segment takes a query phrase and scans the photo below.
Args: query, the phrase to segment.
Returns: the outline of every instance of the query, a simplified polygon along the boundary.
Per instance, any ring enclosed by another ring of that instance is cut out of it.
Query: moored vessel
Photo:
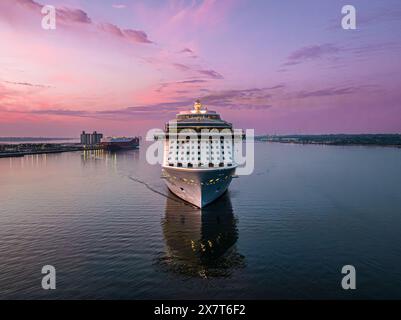
[[[139,147],[139,138],[137,137],[107,137],[102,139],[100,144],[104,149],[113,151],[117,150],[128,149],[135,149]]]

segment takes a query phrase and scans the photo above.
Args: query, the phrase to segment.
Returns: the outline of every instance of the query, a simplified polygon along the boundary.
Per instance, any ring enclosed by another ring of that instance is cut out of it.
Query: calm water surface
[[[401,298],[401,149],[360,147],[308,146],[260,143],[256,145],[256,168],[252,175],[234,179],[228,192],[218,201],[201,211],[183,202],[169,193],[160,177],[160,167],[148,165],[145,160],[145,149],[118,153],[97,152],[26,156],[22,158],[0,159],[0,298],[28,299],[83,298],[139,299],[160,298],[345,298]],[[341,290],[341,267],[347,264],[355,265],[357,272],[357,289],[353,292]],[[47,264],[55,265],[57,272],[57,289],[52,291],[41,290],[41,267]]]

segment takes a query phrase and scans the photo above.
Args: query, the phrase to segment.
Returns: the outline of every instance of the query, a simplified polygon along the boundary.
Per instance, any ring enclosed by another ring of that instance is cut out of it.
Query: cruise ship
[[[234,161],[234,135],[232,124],[221,119],[220,115],[203,107],[199,100],[196,100],[193,110],[180,112],[175,119],[168,122],[165,127],[164,142],[164,149],[162,169],[162,176],[171,192],[188,202],[200,208],[204,207],[220,197],[227,189],[235,173],[236,165]]]

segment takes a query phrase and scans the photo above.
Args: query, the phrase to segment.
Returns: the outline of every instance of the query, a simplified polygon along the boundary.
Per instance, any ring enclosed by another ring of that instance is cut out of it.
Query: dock
[[[102,145],[93,145],[69,144],[55,144],[44,144],[15,144],[0,145],[0,158],[17,157],[22,157],[26,155],[50,154],[55,153],[72,152],[76,151],[95,150],[103,149]]]

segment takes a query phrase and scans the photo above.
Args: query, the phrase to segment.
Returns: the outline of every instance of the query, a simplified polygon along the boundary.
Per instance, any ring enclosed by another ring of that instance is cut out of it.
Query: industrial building
[[[84,131],[83,131],[80,138],[80,143],[83,145],[95,145],[100,143],[103,136],[103,134],[99,133],[98,134],[95,130],[93,133],[87,133]]]

